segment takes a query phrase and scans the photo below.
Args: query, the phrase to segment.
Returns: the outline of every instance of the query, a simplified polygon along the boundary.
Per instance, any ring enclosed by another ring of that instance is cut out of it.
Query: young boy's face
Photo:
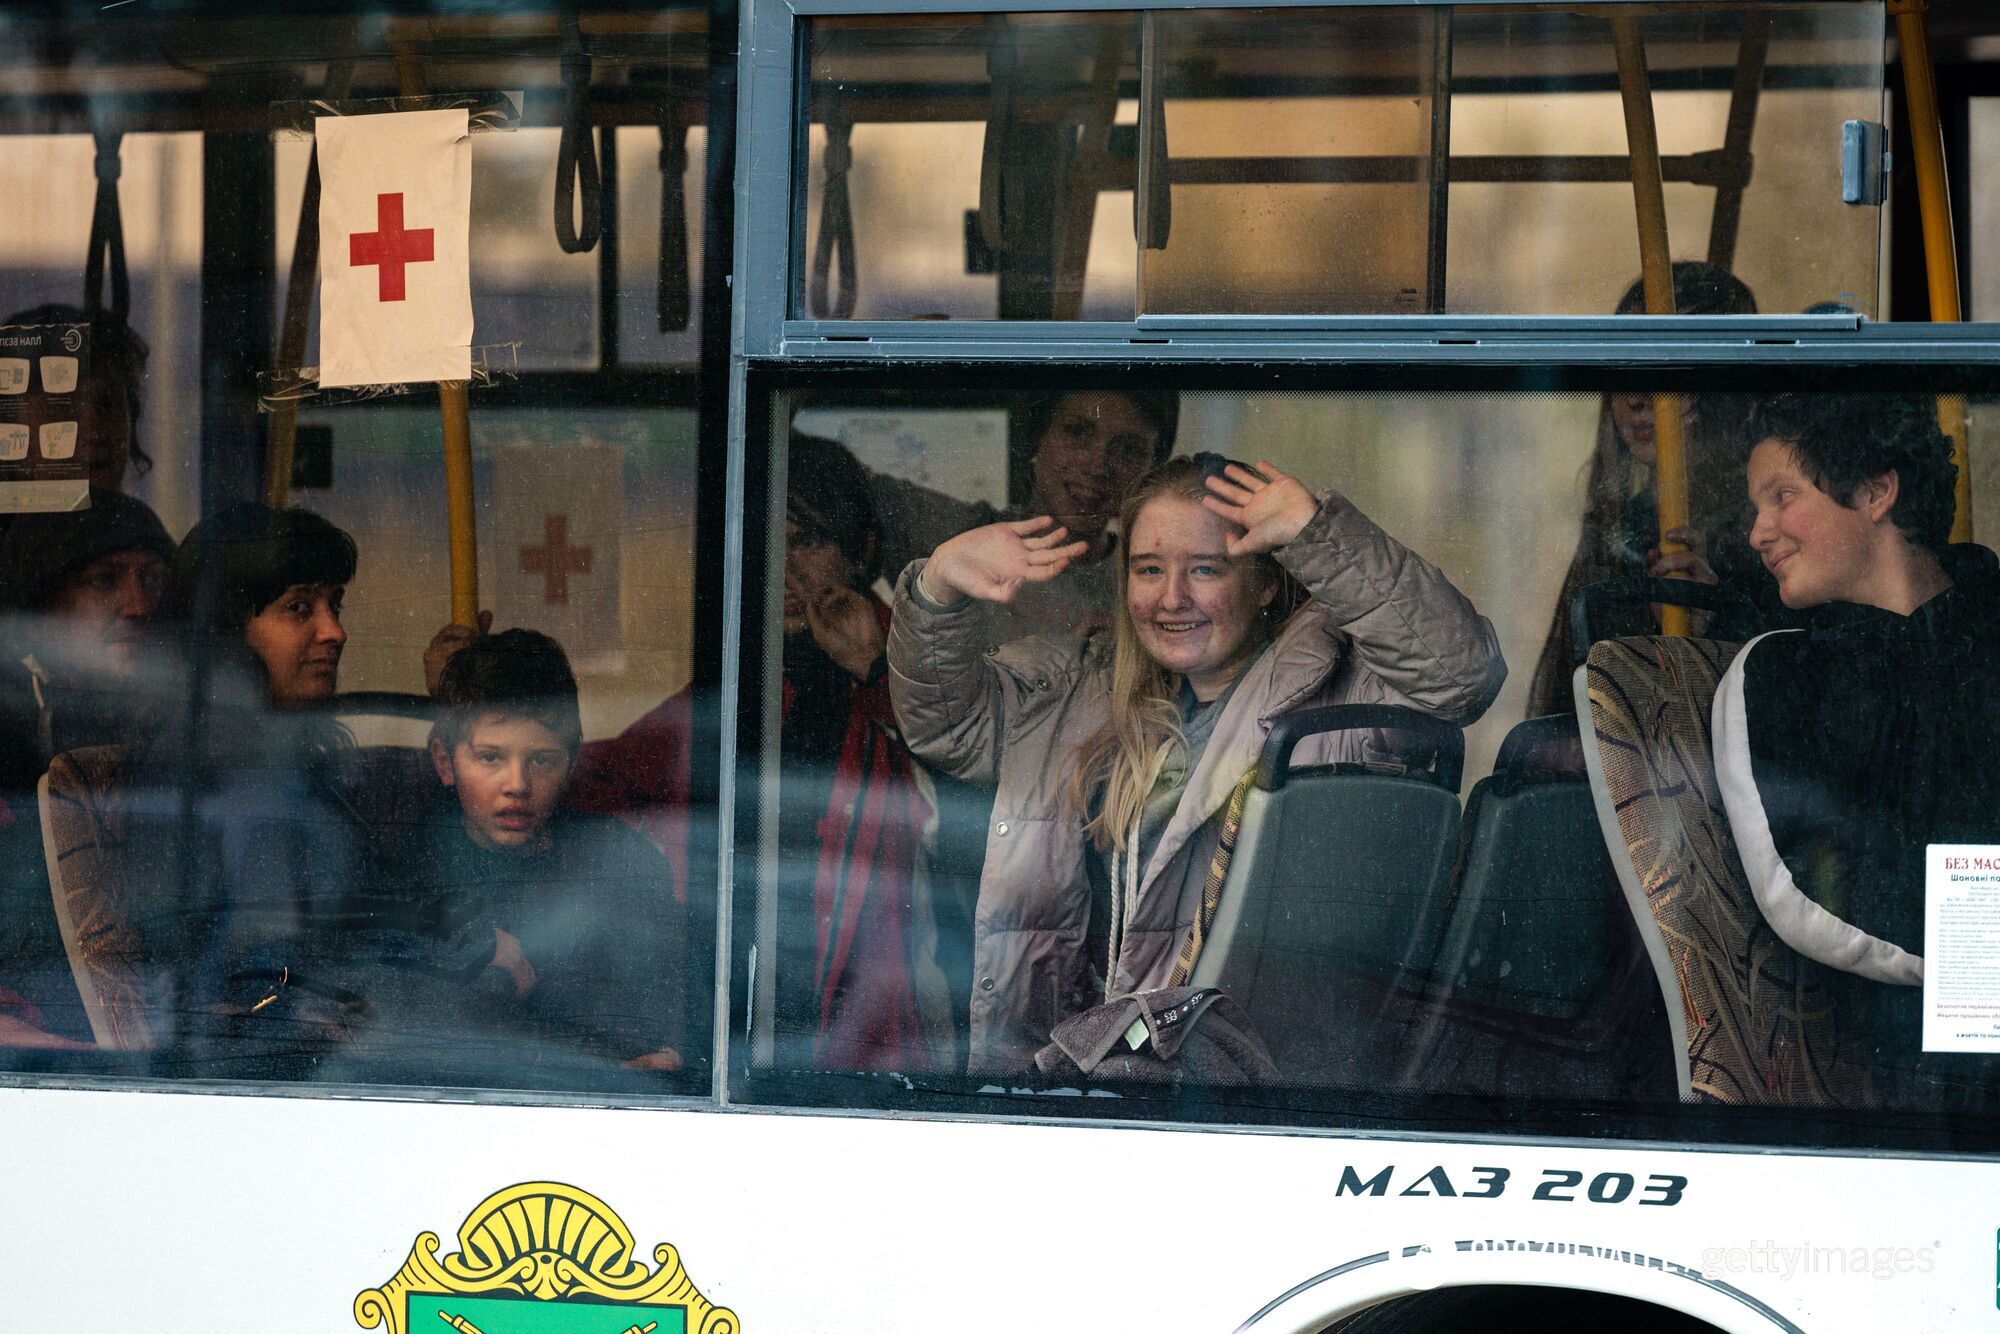
[[[498,852],[530,848],[540,841],[562,795],[575,755],[568,744],[543,723],[517,715],[482,713],[471,719],[448,750],[441,738],[431,741],[431,756],[440,780],[456,792],[466,833],[479,845]]]

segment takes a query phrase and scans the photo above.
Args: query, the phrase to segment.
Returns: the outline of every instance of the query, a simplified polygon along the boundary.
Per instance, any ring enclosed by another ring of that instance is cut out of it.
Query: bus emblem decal
[[[606,1303],[625,1308],[617,1315],[643,1334],[740,1334],[736,1313],[704,1299],[681,1263],[676,1246],[663,1242],[653,1247],[651,1267],[635,1256],[636,1244],[630,1229],[604,1201],[572,1185],[533,1181],[496,1192],[474,1208],[457,1230],[459,1250],[439,1257],[440,1237],[429,1230],[418,1235],[402,1268],[386,1282],[356,1295],[352,1314],[361,1328],[403,1334],[440,1330],[439,1321],[462,1334],[574,1334],[605,1329]]]

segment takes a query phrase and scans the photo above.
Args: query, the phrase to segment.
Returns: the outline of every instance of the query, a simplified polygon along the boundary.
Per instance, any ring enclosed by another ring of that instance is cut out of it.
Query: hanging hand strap
[[[691,260],[686,217],[685,175],[688,167],[687,140],[690,128],[672,100],[662,99],[659,118],[660,146],[659,161],[662,178],[658,289],[658,321],[661,332],[676,332],[688,329],[692,315]]]
[[[851,317],[856,305],[857,275],[849,184],[852,124],[830,107],[825,124],[826,142],[823,157],[824,182],[820,223],[810,276],[809,309],[815,318],[845,319]],[[829,279],[837,256],[840,291],[830,298]]]
[[[574,14],[565,14],[561,20],[566,49],[561,59],[561,76],[564,87],[564,115],[558,154],[554,210],[556,235],[561,249],[568,254],[584,253],[593,249],[601,238],[603,217],[599,168],[588,116],[588,94],[591,78],[590,58],[582,50],[580,27]],[[578,192],[582,194],[581,232],[575,219],[575,202]]]
[[[96,193],[91,229],[88,242],[85,278],[85,310],[93,318],[106,313],[102,302],[104,275],[108,267],[111,289],[110,314],[121,323],[130,316],[130,288],[117,183],[122,171],[120,152],[122,131],[95,131],[96,155],[95,159]]]
[[[1254,767],[1235,784],[1228,804],[1221,832],[1221,837],[1204,884],[1198,913],[1173,969],[1167,986],[1175,988],[1187,985],[1205,942],[1205,938],[1219,905],[1247,800],[1257,771]]]

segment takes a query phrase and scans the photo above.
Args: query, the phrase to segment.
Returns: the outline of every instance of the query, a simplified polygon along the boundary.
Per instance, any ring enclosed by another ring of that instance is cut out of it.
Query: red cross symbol
[[[403,223],[403,193],[377,195],[378,231],[350,234],[350,266],[378,265],[378,297],[381,302],[403,301],[406,297],[405,268],[407,264],[434,261],[434,229],[426,228],[405,231]]]
[[[520,572],[543,575],[545,603],[565,606],[568,601],[568,576],[572,573],[587,573],[591,570],[593,551],[591,547],[572,547],[567,544],[567,515],[545,514],[545,545],[538,547],[527,546],[520,548]]]

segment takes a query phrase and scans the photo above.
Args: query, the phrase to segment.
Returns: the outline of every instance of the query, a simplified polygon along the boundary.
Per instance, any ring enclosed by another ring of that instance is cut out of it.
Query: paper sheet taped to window
[[[473,326],[468,255],[471,156],[467,111],[459,109],[318,118],[316,131],[322,187],[320,208],[321,356],[319,383],[323,388],[468,379]]]

